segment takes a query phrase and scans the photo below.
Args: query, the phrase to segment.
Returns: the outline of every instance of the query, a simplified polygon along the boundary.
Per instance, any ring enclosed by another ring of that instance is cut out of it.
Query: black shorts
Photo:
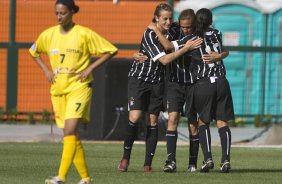
[[[128,82],[128,107],[129,111],[132,110],[141,110],[150,114],[152,114],[159,115],[160,111],[164,110],[163,104],[164,88],[164,82],[154,83],[148,83],[138,79],[131,77],[129,77]]]
[[[193,86],[193,104],[200,118],[203,122],[208,123],[213,120],[221,120],[226,122],[230,120],[234,120],[234,111],[232,97],[230,88],[229,83],[225,77],[216,79],[216,82],[212,83],[209,78],[203,78],[196,82]]]
[[[176,82],[172,82],[168,81],[167,84],[167,94],[166,99],[167,97],[166,104],[166,109],[169,113],[172,112],[176,112],[183,113],[183,109],[186,99],[186,92],[188,89],[189,85],[187,84],[180,84]]]
[[[189,85],[186,90],[185,105],[185,115],[188,119],[189,122],[196,122],[198,121],[198,117],[194,102],[194,83],[193,85]]]

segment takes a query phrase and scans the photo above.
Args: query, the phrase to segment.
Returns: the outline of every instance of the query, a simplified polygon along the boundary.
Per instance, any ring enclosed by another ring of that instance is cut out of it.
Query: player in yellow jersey
[[[98,67],[117,53],[117,48],[93,31],[85,27],[75,24],[72,19],[73,15],[78,12],[79,8],[72,0],[57,0],[55,4],[55,12],[59,25],[50,28],[41,33],[36,41],[29,50],[30,53],[45,75],[47,79],[51,84],[51,98],[55,115],[56,123],[59,128],[63,128],[64,138],[64,143],[58,175],[45,180],[45,184],[65,184],[67,173],[73,162],[81,178],[79,184],[92,184],[85,161],[84,150],[80,141],[77,128],[79,123],[89,120],[90,106],[92,91],[90,84],[93,79],[91,73]],[[40,56],[41,53],[45,53],[49,56],[51,69],[43,62]],[[94,62],[90,63],[91,55],[101,56]]]

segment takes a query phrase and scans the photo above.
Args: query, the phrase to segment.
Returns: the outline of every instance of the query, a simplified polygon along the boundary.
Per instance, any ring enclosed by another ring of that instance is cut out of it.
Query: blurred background
[[[191,8],[196,11],[204,7],[212,10],[214,17],[214,27],[220,30],[223,34],[223,43],[230,52],[229,56],[224,60],[232,92],[236,118],[230,125],[236,127],[265,127],[282,122],[282,6],[282,0],[210,0],[206,1],[192,0],[170,0],[166,1],[152,0],[75,0],[76,4],[80,7],[80,11],[73,17],[76,23],[91,28],[111,42],[119,48],[119,53],[101,68],[93,73],[94,78],[91,120],[85,135],[88,139],[121,139],[124,122],[127,122],[127,75],[132,62],[132,54],[138,51],[139,45],[143,32],[152,19],[155,8],[161,2],[169,3],[174,9],[174,19],[177,20],[179,14],[183,9]],[[29,55],[28,50],[39,34],[47,28],[57,24],[54,9],[55,0],[0,0],[0,119],[1,123],[11,123],[48,124],[53,122],[52,109],[49,92],[49,84],[36,64]],[[162,114],[161,121],[167,117]],[[48,63],[48,57],[43,57]]]

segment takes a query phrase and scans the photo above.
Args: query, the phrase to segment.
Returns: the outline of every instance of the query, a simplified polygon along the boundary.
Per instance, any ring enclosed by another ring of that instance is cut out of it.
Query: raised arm
[[[168,54],[165,55],[160,58],[159,59],[160,62],[165,65],[171,62],[181,56],[187,52],[196,48],[200,47],[201,44],[203,40],[201,39],[203,38],[195,38],[197,39],[191,38],[193,39],[188,40],[182,48],[172,53]]]
[[[148,28],[153,30],[157,35],[160,42],[165,49],[165,50],[169,51],[174,50],[174,46],[161,32],[157,27],[155,23],[150,23],[148,27]]]

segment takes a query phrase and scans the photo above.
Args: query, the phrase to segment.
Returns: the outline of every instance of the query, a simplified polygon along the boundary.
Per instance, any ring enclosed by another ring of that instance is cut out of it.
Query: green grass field
[[[269,148],[242,148],[232,147],[232,168],[231,172],[227,174],[219,173],[220,151],[220,147],[214,146],[212,147],[215,164],[215,169],[208,173],[186,173],[188,158],[188,146],[178,146],[177,151],[177,161],[178,173],[164,173],[162,169],[166,156],[166,147],[159,144],[153,164],[153,173],[143,173],[144,149],[144,145],[134,145],[129,171],[126,173],[121,173],[117,171],[117,166],[122,155],[122,144],[100,143],[84,143],[88,165],[91,174],[96,184],[179,184],[190,183],[194,184],[203,183],[226,183],[231,184],[235,183],[252,184],[265,183],[270,184],[277,183],[281,183],[282,175],[282,153],[281,149]],[[43,184],[45,178],[51,175],[56,175],[60,159],[62,143],[0,143],[0,184]],[[80,179],[75,169],[71,168],[68,177],[68,184],[76,184]],[[198,166],[202,160],[202,156],[200,153],[199,157]]]

